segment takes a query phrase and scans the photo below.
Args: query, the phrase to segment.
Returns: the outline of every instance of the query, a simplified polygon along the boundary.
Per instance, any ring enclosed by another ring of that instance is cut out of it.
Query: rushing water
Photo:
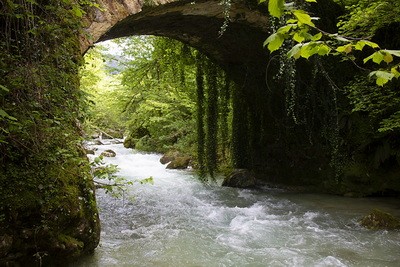
[[[152,154],[145,154],[123,148],[121,144],[98,146],[97,154],[106,149],[112,149],[118,153],[116,157],[107,159],[108,163],[118,164],[120,168],[120,175],[130,179],[154,177],[154,184],[137,185],[127,193],[125,199],[114,199],[99,190],[97,196],[102,225],[101,242],[95,253],[71,266],[169,266],[173,267],[260,266],[400,266],[400,232],[392,231],[369,231],[358,226],[357,221],[373,208],[380,208],[400,216],[400,202],[389,202],[378,199],[355,199],[331,196],[310,194],[295,194],[273,189],[253,190],[238,189],[204,185],[198,181],[193,173],[189,171],[166,170],[159,162],[160,155]]]

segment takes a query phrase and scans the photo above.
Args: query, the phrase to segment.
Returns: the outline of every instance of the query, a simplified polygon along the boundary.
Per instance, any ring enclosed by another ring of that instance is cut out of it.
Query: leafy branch
[[[105,192],[110,195],[117,198],[122,197],[128,186],[132,186],[134,182],[139,182],[140,184],[144,184],[148,183],[153,184],[153,178],[149,177],[144,179],[132,181],[128,181],[126,178],[115,175],[119,170],[117,165],[111,164],[105,164],[102,156],[100,156],[95,158],[91,163],[91,172],[94,177],[101,180],[107,180],[107,182],[103,182],[98,180],[94,180],[94,182],[97,186],[97,187],[105,189]]]
[[[342,56],[355,62],[356,58],[353,53],[356,51],[363,51],[367,46],[374,51],[369,56],[363,59],[363,63],[372,62],[379,65],[384,62],[387,66],[378,70],[370,71],[369,76],[375,78],[377,85],[383,86],[394,78],[400,78],[400,63],[395,63],[395,58],[400,58],[400,50],[395,50],[381,49],[379,45],[367,39],[350,37],[329,33],[318,28],[314,23],[319,17],[311,17],[307,11],[300,9],[292,2],[287,2],[284,0],[268,0],[268,9],[271,16],[278,18],[285,18],[285,24],[278,29],[265,40],[264,45],[272,52],[278,50],[283,44],[285,40],[291,40],[296,43],[287,54],[288,57],[296,59],[303,58],[307,59],[314,55],[324,56],[329,55]],[[307,2],[317,2],[317,0],[304,0]],[[260,4],[267,0],[259,0]]]

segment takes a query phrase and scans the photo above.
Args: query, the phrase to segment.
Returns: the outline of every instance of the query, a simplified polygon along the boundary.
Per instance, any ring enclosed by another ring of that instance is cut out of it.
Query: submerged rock
[[[114,150],[109,149],[104,151],[101,153],[101,156],[106,157],[114,157],[116,156],[116,152],[112,151]]]
[[[232,173],[225,177],[224,182],[223,180],[222,186],[234,187],[239,188],[248,188],[255,187],[257,183],[256,179],[253,173],[246,169],[236,169],[232,171]]]
[[[361,219],[360,223],[362,226],[372,230],[400,230],[400,219],[395,217],[392,215],[388,213],[375,209],[369,214],[363,218]]]

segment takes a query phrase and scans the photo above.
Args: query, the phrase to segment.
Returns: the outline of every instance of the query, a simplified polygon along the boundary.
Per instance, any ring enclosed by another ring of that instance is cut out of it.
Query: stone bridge
[[[92,8],[85,19],[85,34],[81,39],[81,47],[83,52],[96,42],[135,35],[152,35],[168,37],[181,41],[199,50],[210,57],[226,70],[230,72],[234,78],[242,79],[246,69],[259,70],[261,74],[265,69],[267,55],[263,46],[263,42],[268,35],[269,23],[265,6],[259,6],[256,1],[242,0],[232,0],[229,7],[223,5],[221,0],[186,0],[170,2],[163,0],[157,0],[150,5],[140,0],[97,0],[102,9]],[[230,21],[226,30],[221,36],[219,33],[224,23],[226,11],[228,12]]]

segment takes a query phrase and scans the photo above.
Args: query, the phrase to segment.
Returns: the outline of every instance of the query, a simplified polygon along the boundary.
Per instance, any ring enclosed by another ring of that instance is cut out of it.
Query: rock
[[[109,143],[114,144],[120,144],[124,142],[120,140],[122,139],[113,139],[109,141],[111,142]]]
[[[222,186],[234,187],[239,188],[250,188],[255,187],[257,183],[254,174],[252,174],[249,170],[245,169],[235,169],[230,175],[226,176],[222,184]]]
[[[93,144],[96,145],[103,145],[103,143],[99,140],[97,139],[93,141]]]
[[[160,159],[160,163],[162,164],[166,164],[173,161],[176,158],[180,156],[178,151],[169,151],[163,155]]]
[[[130,136],[127,136],[124,141],[123,144],[125,148],[131,148],[135,149],[137,140]]]
[[[85,148],[85,152],[86,154],[90,154],[94,155],[95,154],[95,150],[93,149]]]
[[[115,152],[112,150],[109,149],[104,151],[101,153],[101,156],[106,157],[114,157],[116,156],[116,152]]]
[[[13,240],[14,239],[10,236],[6,234],[1,236],[0,237],[0,259],[6,257],[8,253],[12,246]]]
[[[191,160],[189,156],[181,156],[173,159],[166,167],[168,169],[184,169],[188,168],[190,161]]]
[[[400,219],[395,217],[392,215],[388,213],[375,209],[369,214],[360,220],[360,223],[362,226],[372,230],[400,230]]]

